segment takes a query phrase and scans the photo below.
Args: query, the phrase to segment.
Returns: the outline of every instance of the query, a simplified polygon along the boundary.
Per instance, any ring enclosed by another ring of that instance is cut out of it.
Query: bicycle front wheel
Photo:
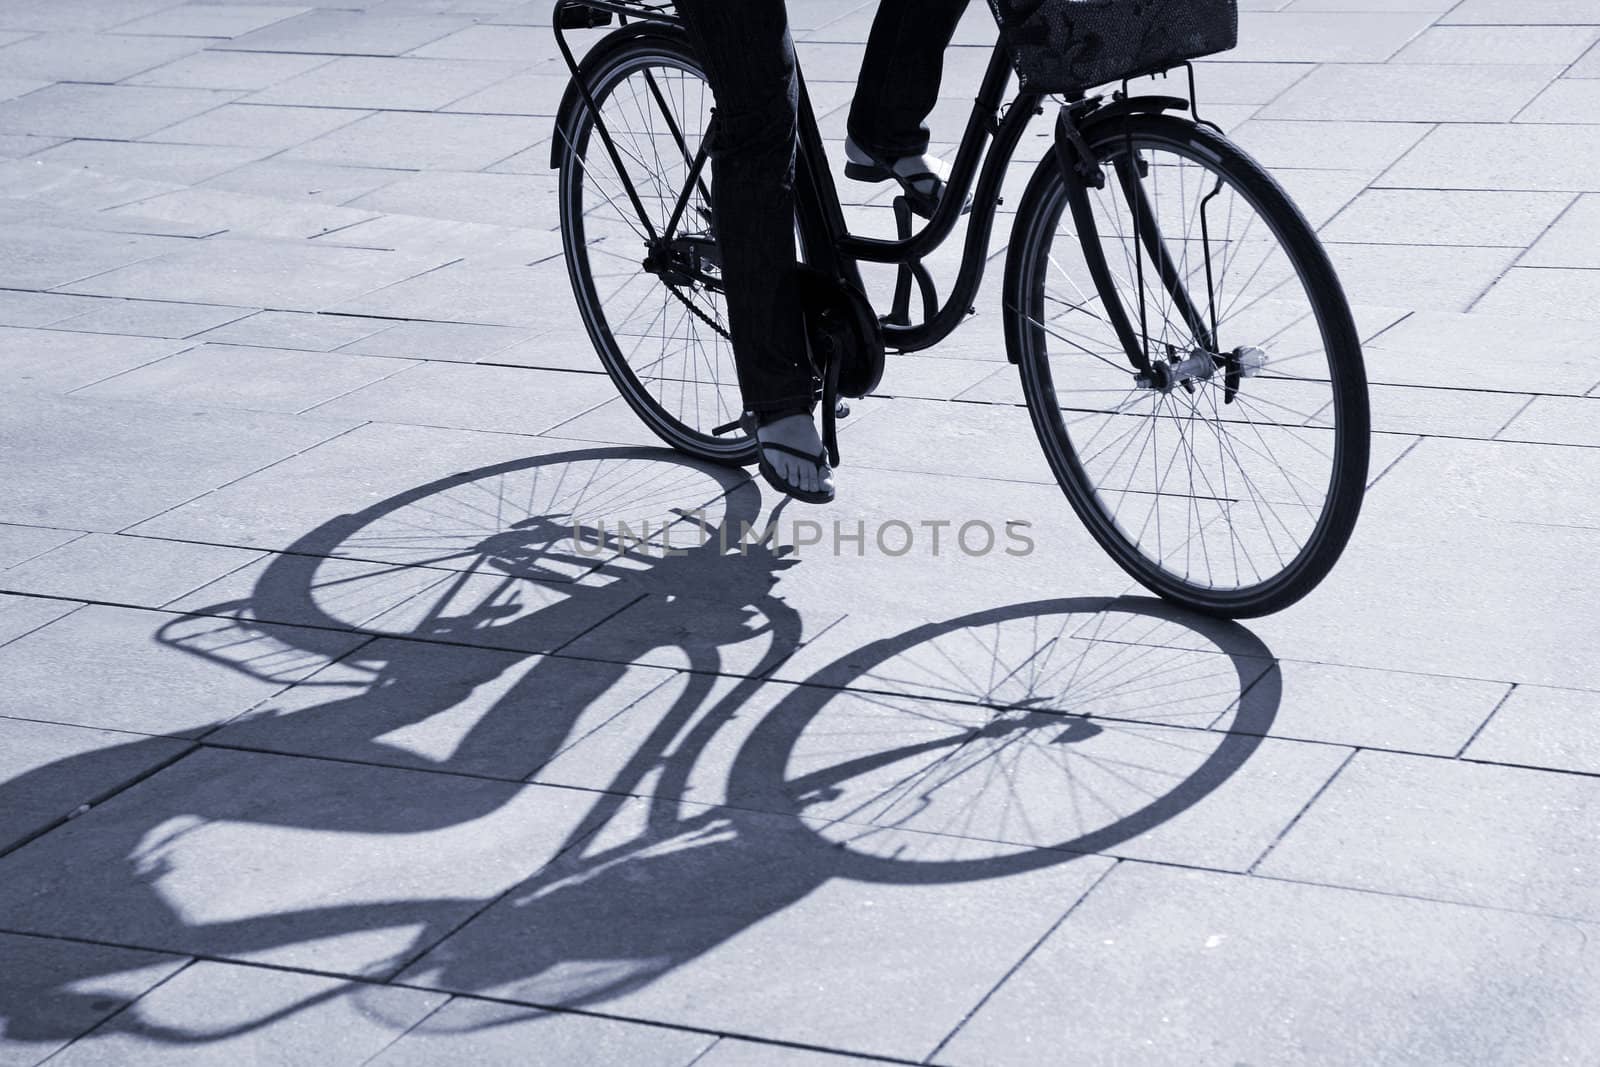
[[[1269,174],[1225,138],[1190,121],[1140,114],[1094,128],[1088,143],[1106,181],[1097,189],[1065,176],[1053,156],[1041,162],[1023,198],[1008,259],[1004,296],[1008,349],[1020,368],[1026,404],[1053,471],[1079,518],[1120,566],[1151,591],[1202,612],[1244,618],[1280,610],[1303,597],[1328,574],[1353,532],[1364,489],[1369,457],[1369,410],[1359,337],[1335,271],[1309,225]]]
[[[710,429],[739,418],[741,403],[722,290],[709,193],[710,173],[704,168],[691,179],[711,119],[712,96],[696,58],[686,44],[667,34],[642,34],[611,48],[590,73],[589,87],[596,110],[581,107],[557,136],[565,140],[559,170],[559,213],[566,260],[579,311],[598,354],[624,399],[656,435],[682,452],[720,463],[746,463],[754,460],[754,443],[740,431],[716,438]],[[613,156],[596,126],[597,111],[617,153]],[[663,237],[652,250],[650,237]]]

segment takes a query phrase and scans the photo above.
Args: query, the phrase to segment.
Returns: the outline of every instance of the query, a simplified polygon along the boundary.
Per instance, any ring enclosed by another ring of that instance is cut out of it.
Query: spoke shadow
[[[557,1006],[599,1008],[655,984],[838,879],[929,887],[1008,876],[1135,844],[1202,801],[1245,764],[1270,728],[1279,696],[1270,652],[1246,630],[1143,599],[1070,598],[1008,605],[858,644],[796,686],[762,680],[803,645],[804,619],[778,595],[788,551],[745,535],[760,519],[760,494],[743,475],[649,449],[598,448],[527,459],[452,476],[329,521],[271,560],[249,592],[166,624],[155,639],[231,670],[295,685],[204,739],[204,745],[82,818],[50,829],[0,859],[0,927],[220,958],[255,959]],[[525,860],[526,877],[503,896],[417,893],[376,899],[359,855],[320,881],[312,859],[279,852],[287,888],[244,904],[205,909],[198,897],[238,883],[228,865],[272,863],[274,847],[296,847],[281,830],[317,831],[372,857],[380,880],[386,841],[451,830],[504,814],[529,779],[586,743],[588,780],[555,793],[583,808],[581,818],[551,820],[553,849]],[[77,1036],[61,1007],[101,1000],[104,972],[66,975],[41,1013],[36,992],[0,989],[0,1019],[12,1039],[55,1042]],[[106,776],[179,738],[153,738],[58,761],[0,785],[0,804]],[[268,1024],[288,1009],[224,1031],[166,1024],[133,1008],[111,1024],[159,1043],[198,1044]],[[235,768],[216,782],[181,787],[185,766],[207,759]],[[628,665],[666,653],[680,669],[638,683]],[[336,963],[321,962],[316,945],[367,942]],[[261,752],[316,756],[315,772],[298,770]],[[753,667],[729,668],[731,649],[755,642]],[[405,781],[377,766],[450,773]]]

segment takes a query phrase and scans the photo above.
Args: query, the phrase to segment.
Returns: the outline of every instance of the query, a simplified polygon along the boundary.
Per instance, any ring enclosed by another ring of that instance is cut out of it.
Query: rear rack
[[[560,0],[556,9],[556,27],[561,28],[590,28],[609,24],[613,15],[647,21],[678,23],[680,19],[671,0]]]

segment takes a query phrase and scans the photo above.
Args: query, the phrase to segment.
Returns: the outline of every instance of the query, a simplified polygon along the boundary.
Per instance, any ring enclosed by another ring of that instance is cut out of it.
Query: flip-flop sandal
[[[849,179],[870,182],[895,181],[900,184],[913,212],[922,217],[931,217],[943,194],[949,173],[941,173],[931,168],[928,161],[942,168],[943,162],[926,155],[906,156],[891,161],[876,156],[847,138],[845,174]]]
[[[775,450],[814,464],[821,471],[828,471],[828,455],[825,449],[812,454],[778,442],[762,442],[757,435],[757,421],[751,413],[744,413],[739,420],[741,427],[757,444],[758,469],[767,483],[779,492],[805,503],[823,504],[832,502],[835,498],[835,490],[805,490],[781,477],[774,465],[770,463],[766,455],[767,450]]]

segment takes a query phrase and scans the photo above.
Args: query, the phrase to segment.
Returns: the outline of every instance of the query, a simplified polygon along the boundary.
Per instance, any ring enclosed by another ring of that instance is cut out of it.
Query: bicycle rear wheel
[[[1054,157],[1041,163],[1024,195],[1008,259],[1005,294],[1008,348],[1020,367],[1025,397],[1040,442],[1073,508],[1102,546],[1140,583],[1166,598],[1215,615],[1246,617],[1277,611],[1300,599],[1327,576],[1353,531],[1363,494],[1369,458],[1369,411],[1359,337],[1335,272],[1311,228],[1271,176],[1225,138],[1190,121],[1140,114],[1092,128],[1088,145],[1107,180],[1099,190],[1065,178]],[[1137,374],[1118,325],[1150,365]]]
[[[710,429],[738,418],[741,403],[732,349],[729,343],[709,197],[710,173],[701,171],[667,247],[650,256],[649,231],[596,127],[595,113],[581,106],[572,121],[556,134],[567,142],[559,170],[559,209],[565,255],[580,314],[598,354],[624,399],[655,434],[680,451],[719,463],[753,462],[755,445],[741,432],[715,437]],[[616,46],[590,73],[589,91],[655,234],[665,234],[691,175],[711,118],[712,94],[689,46],[666,34],[644,34]]]

